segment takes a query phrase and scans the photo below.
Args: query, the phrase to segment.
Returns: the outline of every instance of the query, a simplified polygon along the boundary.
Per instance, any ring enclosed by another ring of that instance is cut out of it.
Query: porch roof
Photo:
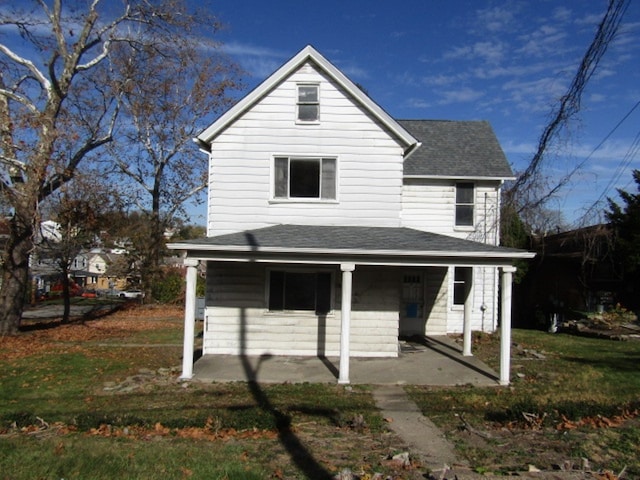
[[[295,259],[325,263],[346,262],[386,264],[397,263],[439,264],[451,263],[475,265],[510,265],[514,259],[532,258],[535,254],[522,250],[495,246],[473,241],[407,228],[344,226],[276,225],[259,229],[168,244],[169,249],[186,250],[188,258],[266,261],[291,260]]]

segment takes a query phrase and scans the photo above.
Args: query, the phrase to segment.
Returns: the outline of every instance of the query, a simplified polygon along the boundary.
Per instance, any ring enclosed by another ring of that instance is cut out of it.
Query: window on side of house
[[[474,227],[474,201],[475,193],[474,184],[469,182],[456,183],[456,199],[455,222],[455,227]]]
[[[458,306],[463,306],[465,302],[467,289],[471,280],[472,271],[472,267],[454,267],[453,294],[453,305]]]
[[[319,85],[315,84],[299,84],[297,92],[297,121],[302,123],[309,122],[319,122]]]
[[[269,272],[268,299],[268,304],[269,311],[312,311],[319,315],[329,313],[331,309],[331,294],[332,276],[330,272],[324,272],[282,271],[274,270]]]
[[[274,199],[311,199],[336,200],[336,158],[311,158],[277,157],[274,160]]]

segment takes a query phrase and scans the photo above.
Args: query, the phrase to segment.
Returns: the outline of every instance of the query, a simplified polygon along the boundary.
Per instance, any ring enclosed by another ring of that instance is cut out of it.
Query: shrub
[[[169,269],[162,272],[161,274],[152,286],[151,293],[154,300],[161,303],[176,303],[184,298],[185,281],[183,272],[177,269]]]

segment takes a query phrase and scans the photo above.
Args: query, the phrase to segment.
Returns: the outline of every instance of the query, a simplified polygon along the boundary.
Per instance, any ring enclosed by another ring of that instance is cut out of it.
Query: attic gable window
[[[336,158],[275,157],[274,162],[274,199],[305,199],[336,200]]]
[[[474,227],[474,184],[465,182],[466,183],[457,183],[455,190],[456,201],[455,216],[455,227]]]
[[[319,122],[319,85],[309,84],[298,84],[297,107],[297,121],[305,123],[312,122]]]

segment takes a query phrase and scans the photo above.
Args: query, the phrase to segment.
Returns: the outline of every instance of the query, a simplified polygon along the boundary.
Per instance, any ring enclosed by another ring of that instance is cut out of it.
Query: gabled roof
[[[312,46],[308,45],[226,112],[194,139],[201,147],[208,149],[213,139],[245,112],[289,76],[307,62],[312,62],[321,70],[344,89],[364,108],[368,111],[390,131],[397,137],[407,150],[417,143],[416,139],[378,105],[372,100],[355,84],[316,50]]]
[[[513,174],[502,149],[489,123],[485,121],[447,121],[425,120],[397,120],[400,124],[422,143],[404,162],[404,177],[439,177],[465,179],[514,179]]]
[[[206,252],[236,254],[249,257],[272,254],[301,255],[320,255],[327,259],[334,255],[343,258],[347,256],[361,257],[402,258],[443,259],[476,262],[483,260],[497,262],[508,262],[515,258],[530,258],[534,255],[521,250],[496,246],[408,228],[339,226],[283,225],[275,225],[270,227],[182,242],[168,245],[172,249],[188,250],[189,255],[197,256],[197,252]]]

